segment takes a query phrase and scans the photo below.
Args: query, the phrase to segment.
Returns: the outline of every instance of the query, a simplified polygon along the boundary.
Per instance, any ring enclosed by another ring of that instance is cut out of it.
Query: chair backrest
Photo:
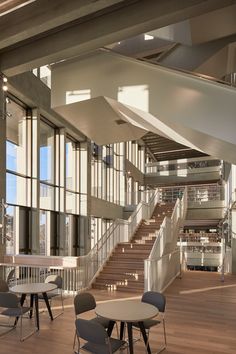
[[[142,302],[148,303],[156,307],[162,313],[164,313],[165,312],[166,300],[165,296],[162,294],[158,292],[152,291],[148,291],[144,293],[142,297]]]
[[[15,268],[14,268],[12,269],[11,269],[7,276],[7,283],[10,284],[15,278]]]
[[[76,295],[74,299],[74,306],[75,314],[76,316],[82,313],[92,310],[96,307],[96,303],[95,299],[93,295],[87,292],[81,292]]]
[[[52,283],[56,285],[58,285],[56,286],[60,289],[62,289],[63,284],[63,280],[61,276],[53,274],[52,274],[48,276],[47,276],[45,280],[45,283]]]
[[[15,308],[19,307],[19,300],[16,294],[11,293],[7,292],[0,292],[0,307],[7,308]]]
[[[0,279],[0,292],[8,292],[9,290],[9,288],[7,282],[4,280]]]
[[[108,336],[106,331],[102,325],[100,323],[87,320],[83,319],[76,319],[75,324],[77,332],[80,338],[98,345],[107,345],[108,341]]]

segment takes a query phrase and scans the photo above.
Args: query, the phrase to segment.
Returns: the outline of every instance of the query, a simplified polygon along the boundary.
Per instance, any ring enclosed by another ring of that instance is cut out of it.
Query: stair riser
[[[144,260],[147,259],[151,251],[153,245],[156,239],[156,235],[166,215],[167,216],[171,216],[174,204],[159,204],[155,210],[151,219],[142,222],[132,239],[131,242],[119,244],[105,265],[103,270],[97,278],[92,286],[93,288],[111,291],[118,291],[134,293],[143,293],[144,289]],[[132,273],[137,273],[136,278]]]

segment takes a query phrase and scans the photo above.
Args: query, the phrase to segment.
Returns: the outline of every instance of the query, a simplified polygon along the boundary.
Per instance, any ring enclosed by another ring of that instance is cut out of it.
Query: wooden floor
[[[181,279],[177,279],[168,289],[165,293],[167,300],[166,318],[167,338],[168,346],[164,353],[169,354],[236,354],[236,276],[226,276],[224,284],[220,280],[220,275],[216,273],[198,272],[186,272]],[[20,342],[15,330],[5,336],[0,338],[0,354],[12,353],[21,354],[68,354],[73,353],[72,348],[74,329],[74,315],[72,303],[72,298],[67,298],[65,302],[66,308],[64,314],[51,322],[46,312],[40,315],[40,321],[41,327],[40,332],[32,336],[24,342]],[[130,297],[136,296],[135,294],[121,293],[107,293],[106,291],[92,290],[97,302],[119,298]],[[153,352],[156,352],[162,341],[162,333],[161,328],[152,330],[150,343]],[[134,348],[135,354],[144,354],[145,350],[142,342],[136,342]],[[26,327],[32,320],[24,319]]]

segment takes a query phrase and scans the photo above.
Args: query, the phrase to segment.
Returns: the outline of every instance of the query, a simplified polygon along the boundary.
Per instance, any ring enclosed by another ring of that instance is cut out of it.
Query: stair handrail
[[[158,188],[152,191],[150,198],[148,202],[140,201],[141,202],[137,205],[136,209],[129,218],[128,221],[128,237],[126,241],[129,241],[132,237],[139,226],[143,219],[147,219],[150,218],[153,212],[156,205],[159,201],[160,197],[160,193]]]
[[[183,224],[185,217],[187,209],[187,188],[185,187],[182,197],[177,199],[171,216],[171,218],[165,217],[161,225],[159,230],[156,235],[156,239],[153,246],[148,259],[144,260],[145,270],[145,291],[150,290],[156,290],[160,291],[166,284],[165,279],[162,279],[161,284],[164,285],[160,289],[160,280],[157,285],[156,279],[157,281],[156,273],[159,266],[162,262],[162,258],[168,257],[174,261],[172,262],[178,262],[178,267],[170,262],[170,266],[171,270],[176,269],[178,270],[175,276],[179,275],[180,265],[180,257],[176,257],[176,249],[178,234],[179,227]],[[162,277],[168,279],[168,285],[170,276],[169,278],[168,272],[164,271]],[[155,274],[155,277],[152,276]],[[177,252],[179,253],[179,249]]]
[[[141,201],[136,208],[128,220],[118,219],[113,223],[110,226],[97,243],[90,251],[87,255],[79,257],[79,263],[84,270],[85,277],[84,282],[85,285],[82,287],[88,287],[92,283],[94,279],[101,270],[114,249],[118,243],[124,242],[128,242],[132,237],[134,233],[143,219],[150,218],[155,207],[159,200],[159,192],[158,188],[150,192],[150,198],[148,202]]]

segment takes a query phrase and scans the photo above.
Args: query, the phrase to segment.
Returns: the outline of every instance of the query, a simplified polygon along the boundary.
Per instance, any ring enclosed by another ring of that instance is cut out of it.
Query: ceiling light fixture
[[[0,72],[0,77],[2,81],[2,90],[6,92],[8,89],[7,83],[8,81],[7,77],[1,73]]]

